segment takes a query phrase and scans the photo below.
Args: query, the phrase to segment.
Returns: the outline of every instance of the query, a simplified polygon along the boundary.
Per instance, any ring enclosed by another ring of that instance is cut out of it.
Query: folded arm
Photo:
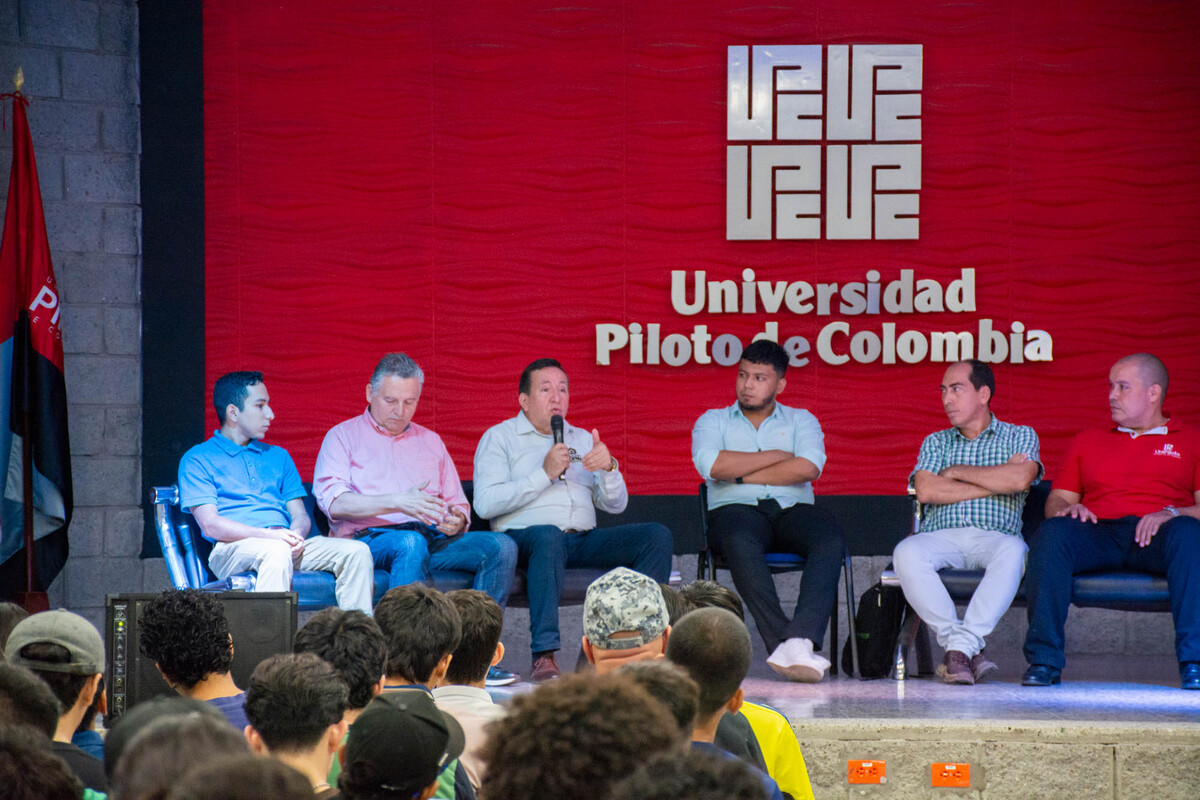
[[[1005,464],[990,466],[976,466],[961,464],[950,465],[940,471],[940,476],[964,483],[973,484],[987,490],[989,495],[1013,494],[1027,490],[1036,479],[1039,472],[1039,464],[1023,453],[1016,453]]]
[[[994,493],[977,484],[964,482],[925,470],[919,470],[915,473],[913,482],[918,501],[924,504],[934,504],[945,505],[989,496]]]
[[[795,459],[792,454],[782,450],[772,450],[753,452],[745,452],[726,450],[721,450],[713,464],[710,473],[713,480],[722,481],[733,481],[740,477],[745,481],[748,476]],[[748,482],[767,483],[767,481],[756,480]]]
[[[755,470],[742,477],[745,482],[766,485],[787,486],[800,484],[815,481],[820,477],[821,471],[819,467],[807,458],[795,456],[781,460],[761,469]]]

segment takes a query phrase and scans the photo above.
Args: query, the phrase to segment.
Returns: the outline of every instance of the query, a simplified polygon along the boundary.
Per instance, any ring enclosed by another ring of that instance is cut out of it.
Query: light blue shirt
[[[728,407],[706,411],[697,421],[692,431],[692,456],[695,467],[708,486],[708,503],[710,509],[732,504],[755,505],[761,499],[775,499],[783,509],[799,503],[813,503],[814,495],[811,482],[786,486],[779,486],[714,480],[710,472],[721,451],[754,452],[781,450],[806,459],[822,471],[826,460],[822,430],[816,417],[806,410],[793,408],[776,403],[773,412],[756,428],[746,417],[736,402]]]
[[[490,519],[492,530],[500,531],[550,524],[564,530],[581,531],[596,528],[595,507],[614,514],[624,511],[628,498],[627,488],[619,470],[591,472],[582,466],[582,458],[594,445],[591,433],[564,422],[564,442],[570,450],[570,462],[563,479],[551,481],[543,469],[543,460],[553,444],[552,436],[537,431],[521,411],[516,416],[488,429],[480,440],[474,459],[473,504],[479,516]]]
[[[292,521],[286,509],[287,502],[304,497],[306,493],[293,460],[285,449],[252,440],[243,448],[216,431],[210,439],[188,450],[180,462],[179,471],[180,507],[189,511],[198,505],[215,504],[219,515],[244,524],[257,527],[288,527]]]

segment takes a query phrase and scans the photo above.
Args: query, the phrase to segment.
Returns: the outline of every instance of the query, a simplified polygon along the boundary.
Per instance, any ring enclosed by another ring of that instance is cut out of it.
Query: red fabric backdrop
[[[230,369],[263,369],[278,417],[270,440],[291,449],[306,480],[325,430],[363,408],[363,386],[382,352],[405,349],[423,365],[428,379],[417,419],[441,433],[465,478],[481,432],[516,411],[516,376],[527,361],[547,354],[562,359],[572,378],[571,421],[599,429],[623,463],[633,493],[690,493],[698,480],[690,462],[690,426],[704,409],[733,402],[733,368],[714,365],[630,365],[622,352],[609,367],[596,364],[595,324],[662,323],[663,332],[689,333],[694,323],[748,339],[773,319],[784,336],[809,336],[840,318],[857,330],[966,330],[987,317],[1005,332],[1014,319],[1054,337],[1051,362],[997,365],[999,416],[1037,427],[1051,478],[1069,437],[1082,426],[1106,423],[1106,373],[1115,356],[1146,349],[1161,354],[1173,374],[1169,411],[1200,420],[1200,291],[1196,284],[1200,221],[1200,5],[1084,0],[1051,3],[839,0],[769,6],[745,2],[596,0],[580,8],[539,0],[404,3],[208,1],[204,10],[208,383]],[[923,48],[921,234],[916,241],[726,241],[725,233],[726,51],[732,44],[922,44]],[[943,363],[829,365],[816,360],[791,372],[783,400],[816,412],[825,429],[829,460],[819,493],[899,492],[924,434],[946,424],[936,391]],[[889,282],[904,268],[946,284],[968,266],[977,270],[978,313],[859,317],[780,314],[679,316],[670,306],[670,270],[681,269],[737,281],[748,266],[763,280],[860,282],[874,268]]]

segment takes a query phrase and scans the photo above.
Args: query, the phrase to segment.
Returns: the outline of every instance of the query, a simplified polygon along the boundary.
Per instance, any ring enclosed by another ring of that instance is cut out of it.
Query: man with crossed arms
[[[1027,548],[1021,534],[1023,505],[1030,486],[1041,474],[1038,437],[1032,428],[1001,422],[989,409],[996,385],[990,366],[973,358],[949,366],[941,383],[942,405],[953,427],[930,434],[923,443],[911,479],[919,501],[926,505],[920,532],[903,540],[893,551],[894,566],[906,598],[923,621],[935,630],[939,644],[947,651],[937,672],[947,684],[973,684],[998,668],[983,655],[984,640],[1011,604],[1023,575]],[[946,568],[986,570],[961,619],[936,571]]]

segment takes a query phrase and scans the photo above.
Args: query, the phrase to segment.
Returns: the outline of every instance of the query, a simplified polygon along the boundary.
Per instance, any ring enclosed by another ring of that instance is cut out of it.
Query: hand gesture
[[[1135,530],[1135,541],[1139,547],[1145,547],[1149,544],[1161,525],[1172,519],[1173,515],[1164,510],[1148,514],[1140,519]]]
[[[1091,522],[1096,523],[1098,519],[1095,514],[1083,505],[1079,503],[1075,503],[1070,505],[1054,515],[1059,517],[1068,516],[1086,522]]]
[[[459,510],[455,509],[451,509],[446,515],[442,522],[436,526],[437,530],[441,533],[447,536],[454,536],[466,527],[467,520]]]
[[[608,470],[611,466],[613,459],[606,445],[601,440],[598,430],[592,429],[593,447],[583,458],[582,463],[585,469],[592,471]]]
[[[543,463],[543,469],[550,480],[555,481],[565,473],[570,463],[570,455],[567,446],[563,443],[558,443],[553,445],[545,457]]]
[[[397,510],[410,516],[427,525],[437,525],[443,522],[445,516],[446,504],[441,498],[434,494],[424,491],[430,482],[427,480],[395,496],[395,505]]]
[[[272,528],[268,530],[271,536],[287,543],[294,561],[299,559],[304,549],[305,539],[295,532],[287,528]]]

